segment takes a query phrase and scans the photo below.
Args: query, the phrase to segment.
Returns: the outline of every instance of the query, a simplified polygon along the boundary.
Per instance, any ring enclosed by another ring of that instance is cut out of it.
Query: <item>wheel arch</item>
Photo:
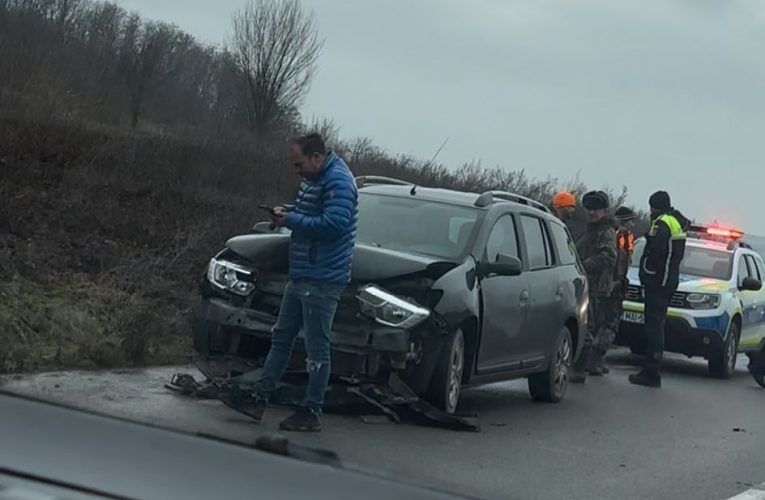
[[[743,323],[743,317],[741,313],[737,311],[733,316],[731,320],[731,324],[735,324],[737,326],[739,341],[741,336]]]
[[[580,336],[580,332],[579,323],[576,318],[572,316],[565,321],[563,326],[567,328],[571,334],[571,338],[574,349],[574,353],[573,357],[572,362],[576,360],[580,352],[579,340]]]
[[[465,319],[456,327],[462,331],[465,345],[465,367],[470,369],[463,370],[462,379],[463,383],[468,383],[476,371],[477,367],[478,352],[480,343],[479,334],[479,322],[477,317],[472,316]]]

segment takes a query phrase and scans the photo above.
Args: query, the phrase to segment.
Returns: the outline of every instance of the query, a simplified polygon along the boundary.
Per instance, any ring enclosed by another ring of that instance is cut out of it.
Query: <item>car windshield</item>
[[[680,273],[696,277],[716,279],[725,281],[730,280],[732,272],[733,253],[714,248],[692,245],[686,245],[685,254],[682,262],[680,266]],[[640,260],[645,248],[645,240],[642,239],[636,242],[632,265],[634,267],[638,267]]]
[[[357,231],[357,242],[388,249],[422,254],[448,260],[455,260],[464,254],[480,213],[477,209],[413,198],[405,198],[370,194],[362,192],[359,197],[359,221]]]

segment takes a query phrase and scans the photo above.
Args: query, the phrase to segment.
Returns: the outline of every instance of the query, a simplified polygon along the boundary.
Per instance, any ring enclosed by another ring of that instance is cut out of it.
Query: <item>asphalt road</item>
[[[364,424],[359,417],[325,415],[322,434],[290,435],[293,441],[307,446],[334,449],[345,463],[402,480],[481,498],[566,499],[616,498],[623,499],[726,499],[765,481],[765,393],[745,371],[745,359],[739,359],[739,369],[732,380],[723,381],[707,377],[705,362],[672,356],[665,364],[664,387],[659,390],[630,386],[625,377],[634,370],[632,356],[619,352],[611,355],[612,374],[602,379],[590,378],[585,386],[571,386],[564,402],[556,405],[531,402],[524,381],[498,384],[468,391],[463,396],[463,410],[478,413],[483,430],[477,434],[380,422]],[[170,393],[162,386],[178,368],[157,368],[137,371],[55,373],[17,377],[5,381],[2,389],[33,395],[113,415],[250,442],[261,433],[276,433],[279,420],[289,413],[281,409],[269,410],[263,424],[257,424],[214,401],[193,401]]]

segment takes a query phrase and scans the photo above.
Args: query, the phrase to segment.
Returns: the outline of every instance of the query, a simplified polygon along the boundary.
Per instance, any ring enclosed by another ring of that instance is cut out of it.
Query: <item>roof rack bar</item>
[[[513,193],[501,191],[487,191],[480,195],[476,202],[476,206],[487,206],[495,201],[495,199],[513,202],[529,206],[536,209],[549,213],[551,212],[546,205],[535,200]]]
[[[372,175],[368,176],[359,176],[354,179],[358,188],[368,185],[404,185],[406,186],[413,185],[413,183],[393,178],[381,176],[375,176]]]

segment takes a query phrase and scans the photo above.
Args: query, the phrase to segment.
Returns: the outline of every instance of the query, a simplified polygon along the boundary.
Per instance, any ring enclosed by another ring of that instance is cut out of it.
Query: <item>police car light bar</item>
[[[740,230],[732,228],[728,228],[717,226],[712,226],[692,225],[688,231],[692,236],[701,239],[706,239],[718,241],[738,241],[743,239],[745,233]]]
[[[711,235],[718,236],[726,237],[735,240],[739,240],[743,238],[744,234],[742,231],[734,229],[728,229],[713,227],[707,228],[707,233]]]

